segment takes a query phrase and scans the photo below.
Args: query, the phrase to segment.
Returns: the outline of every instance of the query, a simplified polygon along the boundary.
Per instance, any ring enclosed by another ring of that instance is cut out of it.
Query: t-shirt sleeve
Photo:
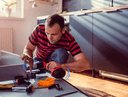
[[[40,27],[36,26],[33,31],[29,37],[29,41],[34,45],[37,45],[38,37],[39,28]]]
[[[82,52],[80,47],[76,41],[74,40],[76,39],[73,39],[69,46],[69,50],[71,54],[73,57],[78,54]]]

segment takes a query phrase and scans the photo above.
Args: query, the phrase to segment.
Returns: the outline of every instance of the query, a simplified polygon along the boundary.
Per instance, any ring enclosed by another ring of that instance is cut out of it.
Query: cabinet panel
[[[106,13],[107,12],[95,13],[93,15],[93,68],[98,69],[96,70],[101,70],[118,73],[123,74],[124,74],[128,75],[128,71],[127,73],[128,67],[128,31],[128,9],[124,9],[126,10],[121,10],[116,12],[112,12]]]
[[[113,6],[114,6],[127,5],[128,4],[128,0],[113,0]]]
[[[75,16],[70,16],[70,25],[69,23],[70,33],[72,34],[79,45],[80,46],[83,53],[87,58],[88,59],[92,69],[92,14],[88,14],[88,15],[79,16],[73,15]]]
[[[91,9],[91,0],[63,0],[63,1],[62,5],[63,3],[62,11],[72,12],[73,11],[77,11],[83,9]]]
[[[128,4],[128,0],[91,0],[91,9],[95,9],[108,7],[112,7],[113,5],[113,7],[123,5],[127,5]]]

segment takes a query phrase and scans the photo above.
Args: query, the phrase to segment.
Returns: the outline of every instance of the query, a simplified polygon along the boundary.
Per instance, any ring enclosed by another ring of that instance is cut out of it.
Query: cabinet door
[[[128,9],[124,9],[119,11],[106,13],[107,12],[95,13],[93,15],[93,68],[97,70],[101,70],[118,73],[123,74],[124,74],[128,75]]]
[[[95,9],[108,7],[116,6],[127,5],[128,4],[128,0],[91,0],[91,3],[92,7],[91,5],[92,9]]]
[[[88,14],[88,15],[79,16],[73,15],[75,16],[70,16],[70,25],[69,23],[70,33],[72,34],[79,45],[80,46],[83,53],[87,58],[89,61],[92,68],[92,14]]]
[[[92,4],[91,8],[92,7],[91,9],[98,9],[108,7],[112,6],[111,5],[111,1],[113,0],[91,0],[91,6]]]
[[[63,3],[62,10],[63,11],[72,12],[73,11],[77,11],[83,9],[91,9],[91,0],[63,0],[63,1],[62,5]]]

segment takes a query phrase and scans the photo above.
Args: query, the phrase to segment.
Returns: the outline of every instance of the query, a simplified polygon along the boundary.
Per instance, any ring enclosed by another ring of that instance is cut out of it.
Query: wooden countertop
[[[98,72],[97,71],[96,76],[95,78],[91,77],[91,70],[89,71],[90,70],[86,71],[85,71],[81,73],[74,73],[70,72],[70,76],[68,80],[67,81],[82,91],[86,94],[90,96],[91,97],[128,97],[128,84],[124,82],[119,81],[112,79],[104,78],[106,79],[104,79],[100,77],[99,76]]]
[[[105,12],[110,11],[114,11],[123,9],[127,9],[128,7],[128,5],[120,5],[122,6],[109,7],[97,9],[86,10],[80,11],[76,11],[65,13],[59,15],[64,16],[68,16],[73,15],[77,14],[75,15],[80,14],[84,14],[91,13],[102,12],[107,11]],[[50,15],[45,15],[47,16],[40,16],[36,18],[38,19],[45,19]]]

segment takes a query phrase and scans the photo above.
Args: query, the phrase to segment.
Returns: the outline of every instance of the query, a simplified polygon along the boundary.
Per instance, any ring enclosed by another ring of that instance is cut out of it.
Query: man
[[[64,25],[64,18],[61,16],[57,14],[53,14],[48,17],[45,23],[45,24],[46,25],[42,24],[37,25],[33,32],[29,37],[29,40],[25,47],[22,55],[21,56],[21,60],[22,60],[26,57],[28,61],[30,66],[32,67],[33,65],[33,61],[34,59],[34,62],[39,61],[43,63],[43,64],[42,68],[46,68],[47,70],[52,71],[54,68],[59,67],[60,67],[65,70],[66,70],[68,67],[70,71],[76,72],[80,72],[86,70],[90,68],[90,66],[89,62],[85,56],[82,52],[79,46],[72,35],[67,31],[65,30]],[[71,63],[67,63],[68,58],[68,54],[67,51],[71,51],[70,52],[73,57],[75,61]],[[34,51],[37,46],[36,57],[33,59],[33,51]]]

